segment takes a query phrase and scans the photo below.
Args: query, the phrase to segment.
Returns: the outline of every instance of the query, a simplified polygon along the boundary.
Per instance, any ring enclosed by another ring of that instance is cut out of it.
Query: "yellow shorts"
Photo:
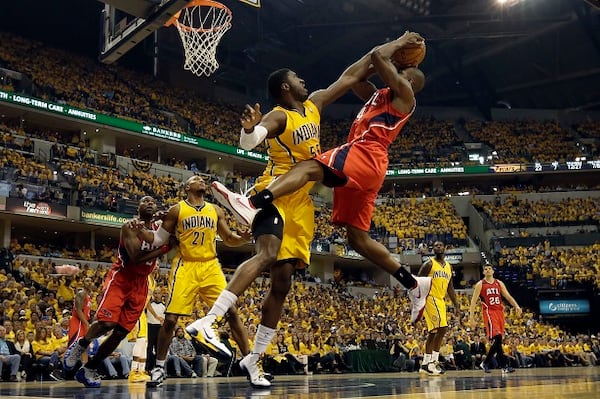
[[[178,315],[190,316],[199,297],[210,307],[212,306],[220,294],[225,288],[227,283],[219,262],[217,258],[207,261],[185,261],[180,256],[176,256],[173,260],[169,278],[169,296],[166,307],[165,313],[170,313]]]
[[[425,310],[424,311],[424,315],[427,325],[428,331],[431,331],[441,327],[447,327],[447,316],[445,300],[432,296],[428,296],[426,302]]]
[[[141,315],[138,321],[138,326],[137,324],[138,329],[137,338],[146,338],[147,336],[147,322],[146,311],[144,310]]]
[[[297,259],[302,260],[306,265],[310,265],[310,246],[314,236],[315,222],[315,213],[313,203],[309,193],[315,183],[308,183],[296,192],[287,195],[274,200],[273,204],[279,212],[284,222],[283,234],[281,246],[276,260]],[[259,191],[265,188],[274,178],[262,176],[257,181],[255,190]]]

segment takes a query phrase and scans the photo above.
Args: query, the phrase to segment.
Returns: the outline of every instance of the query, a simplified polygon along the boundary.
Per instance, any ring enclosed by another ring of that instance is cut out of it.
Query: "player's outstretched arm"
[[[89,322],[85,317],[85,316],[83,312],[84,301],[86,294],[83,290],[77,292],[74,299],[75,309],[77,315],[80,321],[87,327],[89,327]]]
[[[140,242],[138,236],[138,231],[133,229],[126,222],[121,229],[121,239],[129,257],[129,261],[134,264],[144,263],[154,259],[166,253],[170,250],[170,246],[166,244],[158,248],[149,251],[141,249]]]
[[[372,53],[371,59],[376,72],[386,85],[390,87],[394,93],[395,100],[398,99],[404,104],[401,104],[411,109],[415,103],[414,94],[411,83],[403,76],[398,72],[396,67],[389,58],[385,57],[383,53],[377,50]]]
[[[476,324],[475,325],[474,314],[475,310],[478,298],[479,298],[481,291],[482,285],[481,281],[480,281],[475,284],[471,299],[469,311],[469,320],[470,326],[473,330],[474,329]]]
[[[168,244],[171,236],[175,233],[175,228],[179,213],[179,204],[175,204],[169,208],[165,215],[161,215],[162,222],[156,231],[146,229],[144,223],[138,219],[134,219],[126,224],[127,227],[135,231],[137,238],[150,243],[157,247]]]
[[[233,232],[228,225],[226,219],[224,212],[220,207],[215,205],[218,217],[217,227],[217,231],[219,235],[225,244],[230,247],[236,247],[241,246],[247,243],[251,240],[252,236],[249,231],[242,231],[239,235]]]
[[[420,268],[417,275],[422,277],[427,276],[428,276],[430,272],[432,267],[432,263],[431,260],[429,260],[424,263],[423,264]]]
[[[452,279],[450,279],[447,290],[447,293],[450,298],[452,302],[454,307],[454,311],[455,315],[459,315],[460,313],[460,304],[454,287]]]
[[[522,314],[522,310],[516,301],[509,292],[505,285],[502,281],[498,280],[501,287],[502,296],[514,307],[518,314]]]
[[[263,116],[260,108],[260,104],[256,103],[254,106],[246,105],[240,120],[242,128],[239,141],[240,147],[246,150],[251,150],[263,142],[265,138],[269,138],[276,137],[284,131],[287,119],[284,112],[277,110],[272,111]]]
[[[364,80],[373,73],[371,56],[376,50],[384,57],[389,59],[394,52],[407,45],[413,45],[424,39],[417,33],[407,31],[404,35],[394,40],[374,48],[364,55],[345,70],[335,82],[325,89],[318,90],[311,94],[309,98],[320,110],[324,107],[332,103],[349,91],[356,84]]]
[[[169,251],[171,247],[175,245],[176,241],[173,236],[179,213],[179,203],[172,206],[164,217],[161,225],[157,231],[153,231],[141,228],[139,224],[129,222],[124,224],[121,229],[121,237],[131,262],[136,263],[143,263],[154,259]],[[159,248],[149,251],[141,250],[139,241],[140,239],[150,243]]]
[[[370,98],[377,89],[377,87],[371,82],[366,80],[364,81],[360,81],[352,86],[352,90],[355,95],[359,98],[365,102],[370,99]]]

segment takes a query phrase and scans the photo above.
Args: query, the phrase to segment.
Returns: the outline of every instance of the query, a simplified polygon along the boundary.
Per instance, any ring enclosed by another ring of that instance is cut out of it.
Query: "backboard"
[[[110,64],[117,60],[128,51],[166,23],[170,18],[187,4],[189,0],[102,0],[105,4],[102,17],[103,21],[103,39],[99,59],[104,63]]]
[[[135,46],[161,27],[188,4],[191,0],[99,0],[105,4],[102,17],[103,25],[103,35],[99,58],[101,62],[108,64],[113,63]],[[256,7],[260,7],[260,0],[236,0]]]

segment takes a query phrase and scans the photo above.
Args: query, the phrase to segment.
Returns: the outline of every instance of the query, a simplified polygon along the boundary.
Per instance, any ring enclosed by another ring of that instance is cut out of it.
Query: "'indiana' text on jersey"
[[[318,125],[314,123],[310,123],[301,126],[297,129],[292,132],[294,145],[298,145],[310,139],[315,138],[319,139],[320,130]]]
[[[304,114],[296,110],[292,110],[279,106],[274,107],[273,110],[281,111],[286,114],[286,123],[284,131],[277,136],[266,140],[267,148],[269,159],[264,175],[269,176],[278,176],[284,174],[292,168],[295,164],[304,160],[310,159],[320,154],[321,150],[320,145],[320,113],[316,105],[307,99],[303,104],[304,110]]]
[[[438,270],[433,273],[432,278],[439,278],[450,279],[451,276],[443,270]]]
[[[430,294],[431,296],[443,299],[446,295],[447,291],[447,288],[452,277],[452,269],[450,265],[447,261],[439,262],[435,258],[431,258],[432,266],[430,270],[429,275],[432,279]]]
[[[210,260],[216,258],[216,241],[218,217],[214,205],[207,202],[198,207],[189,205],[186,201],[179,201],[179,213],[176,234],[179,241],[179,251],[184,259],[191,260]]]
[[[205,216],[198,215],[194,215],[183,220],[182,223],[183,230],[187,230],[191,228],[204,227],[215,228],[215,220]]]

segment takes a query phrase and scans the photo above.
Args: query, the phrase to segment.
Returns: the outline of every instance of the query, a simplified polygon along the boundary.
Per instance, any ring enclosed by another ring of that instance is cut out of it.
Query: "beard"
[[[299,101],[304,102],[305,102],[309,97],[308,91],[307,93],[303,93],[298,96],[299,97],[298,99]]]

